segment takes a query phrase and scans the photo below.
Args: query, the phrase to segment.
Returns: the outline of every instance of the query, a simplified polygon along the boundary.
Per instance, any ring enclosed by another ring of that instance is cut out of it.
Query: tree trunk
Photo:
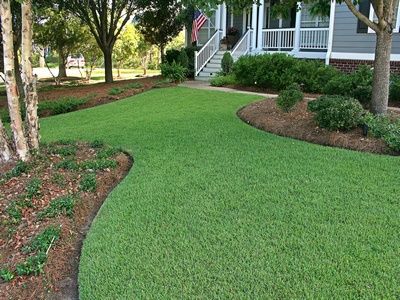
[[[66,58],[64,53],[63,50],[59,49],[59,65],[58,70],[59,68],[58,76],[60,79],[63,78],[67,77],[66,68]]]
[[[160,45],[160,49],[161,63],[165,63],[165,52],[164,54],[165,50],[165,46],[164,45]]]
[[[18,95],[17,86],[15,78],[14,61],[12,22],[12,18],[10,4],[10,0],[1,0],[0,13],[2,17],[2,31],[4,54],[4,69],[6,78],[6,87],[9,112],[11,123],[10,125],[12,130],[15,148],[18,158],[24,161],[28,160],[29,154],[27,143],[24,134]]]
[[[21,74],[20,65],[18,54],[20,43],[14,43],[13,49],[14,53],[14,61],[15,77],[18,89],[18,92],[20,99],[23,99],[24,95],[24,87]]]
[[[6,162],[10,160],[12,156],[12,153],[8,142],[8,138],[6,134],[5,129],[1,120],[0,118],[0,162]]]
[[[45,66],[45,61],[44,54],[45,56],[44,49],[44,48],[40,48],[40,52],[39,65],[40,68],[44,68]]]
[[[31,0],[27,0],[22,3],[22,65],[24,81],[26,116],[25,120],[26,124],[26,131],[28,145],[31,151],[39,149],[39,127],[37,111],[38,103],[38,98],[36,86],[36,78],[33,74],[32,65],[32,5]]]
[[[113,75],[112,66],[113,68],[112,59],[112,49],[108,48],[107,48],[103,51],[104,57],[105,76],[105,82],[108,83],[112,83],[113,81]]]
[[[374,65],[373,85],[372,94],[372,100],[371,109],[374,114],[386,114],[388,105],[389,92],[390,76],[390,57],[392,45],[392,34],[386,31],[376,32],[376,45]]]

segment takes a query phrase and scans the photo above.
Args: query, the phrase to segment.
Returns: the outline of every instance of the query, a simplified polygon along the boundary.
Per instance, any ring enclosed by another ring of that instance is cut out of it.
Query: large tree
[[[135,2],[131,0],[68,0],[63,3],[70,11],[78,16],[84,23],[88,25],[98,44],[103,53],[105,70],[105,81],[109,83],[113,81],[112,64],[112,54],[114,46],[119,35],[124,27],[131,18],[135,8]]]
[[[182,1],[174,0],[137,0],[137,11],[135,18],[138,27],[147,42],[154,45],[157,45],[160,49],[162,57],[164,56],[164,50],[167,44],[182,31],[185,22],[185,18]]]

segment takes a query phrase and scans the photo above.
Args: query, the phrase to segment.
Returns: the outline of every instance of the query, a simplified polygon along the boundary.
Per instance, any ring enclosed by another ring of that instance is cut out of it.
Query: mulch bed
[[[4,175],[6,171],[15,170],[15,162],[1,166],[0,189],[0,270],[5,268],[12,271],[15,277],[7,282],[0,278],[0,299],[78,299],[78,287],[77,280],[79,259],[82,243],[93,219],[105,199],[112,189],[125,177],[132,165],[132,158],[119,150],[101,144],[96,146],[85,143],[69,143],[61,142],[43,147],[40,155],[33,158],[28,164],[28,169],[18,176],[14,177]],[[49,247],[46,261],[41,274],[18,276],[16,266],[38,253],[26,253],[26,246],[31,244],[34,239],[49,226],[60,228],[60,236]],[[53,201],[66,196],[74,198],[74,204],[72,214],[68,214],[66,210],[60,210],[57,215],[42,215]],[[83,191],[81,181],[85,175],[95,176],[97,183],[94,191]],[[22,217],[18,220],[12,217],[7,210],[14,203],[25,203],[25,205],[17,204]],[[34,178],[40,180],[40,189],[33,196],[29,196],[29,185]],[[95,161],[113,161],[115,165],[107,167],[92,168],[87,163]],[[60,163],[67,160],[74,161],[78,167],[74,169],[64,169],[57,167]],[[69,154],[61,149],[75,146],[76,154]]]
[[[308,101],[304,100],[296,105],[295,109],[289,113],[285,113],[280,110],[273,99],[268,99],[263,101],[250,104],[238,111],[238,116],[245,122],[257,128],[282,136],[289,137],[321,145],[330,146],[380,154],[399,155],[390,150],[382,140],[372,137],[363,137],[361,127],[347,132],[332,132],[317,126],[313,118],[314,114],[306,110]]]
[[[161,76],[154,76],[152,77],[148,77],[136,79],[116,81],[112,83],[107,83],[87,84],[76,86],[62,86],[46,91],[39,91],[38,93],[39,101],[56,101],[64,97],[88,98],[90,100],[80,107],[80,109],[91,107],[112,102],[138,94],[160,85],[162,78]],[[116,95],[109,95],[109,91],[113,88],[122,88],[132,83],[140,83],[142,87],[135,89],[126,89],[123,93]],[[5,108],[7,105],[6,97],[4,95],[0,97],[0,108]],[[171,83],[172,84],[162,84],[162,87],[175,85]]]

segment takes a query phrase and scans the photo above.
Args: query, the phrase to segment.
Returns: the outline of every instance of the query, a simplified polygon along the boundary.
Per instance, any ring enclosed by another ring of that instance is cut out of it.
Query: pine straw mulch
[[[307,110],[307,104],[309,100],[304,100],[297,104],[295,108],[290,112],[286,113],[280,110],[276,105],[275,100],[271,99],[267,99],[262,101],[253,103],[239,110],[237,114],[243,121],[259,129],[282,136],[289,137],[317,144],[379,154],[399,155],[388,148],[382,140],[369,136],[364,138],[361,128],[357,128],[347,132],[332,132],[317,126],[313,118],[315,115]]]
[[[0,179],[0,271],[6,269],[12,272],[14,278],[8,282],[0,278],[0,299],[78,299],[77,277],[79,260],[82,243],[92,221],[103,202],[111,190],[125,177],[132,165],[131,157],[119,150],[98,143],[94,144],[69,142],[59,142],[42,147],[41,154],[34,157],[27,166],[20,163],[16,166],[12,163],[2,167],[3,172]],[[32,241],[46,229],[51,227],[59,230],[59,237],[46,242],[47,256],[43,265],[38,265],[39,274],[18,276],[17,265],[38,254],[40,250],[32,251],[26,254],[26,246],[32,245]],[[56,215],[43,214],[53,201],[64,197],[72,199],[74,205],[70,214],[66,208],[56,210]],[[83,191],[81,180],[86,176],[96,177],[96,185],[88,184],[95,190],[89,191]],[[33,181],[40,182],[40,187],[32,188]],[[64,168],[60,167],[64,161],[75,162],[68,164],[64,163]],[[19,214],[13,213],[12,208],[16,209]],[[7,168],[9,173],[4,173]]]

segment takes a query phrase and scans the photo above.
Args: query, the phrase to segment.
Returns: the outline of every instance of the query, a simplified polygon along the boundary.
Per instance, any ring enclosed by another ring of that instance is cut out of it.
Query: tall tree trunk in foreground
[[[59,49],[59,69],[58,76],[59,78],[63,78],[67,77],[66,68],[66,59],[68,59],[64,56],[66,56],[62,49]]]
[[[0,118],[0,162],[6,162],[11,159],[12,155],[12,153],[8,142],[8,138],[6,134],[5,129],[1,120]]]
[[[26,124],[26,132],[28,145],[31,150],[39,148],[39,128],[37,111],[38,99],[36,85],[36,76],[33,75],[32,64],[32,5],[31,0],[26,0],[22,5],[22,65],[24,84],[25,98],[26,116],[25,120]]]
[[[20,48],[21,44],[21,41],[15,41],[15,39],[19,39],[20,38],[18,35],[14,35],[14,43],[13,47],[14,55],[14,63],[15,77],[18,89],[18,92],[21,102],[24,96],[24,87],[21,74],[19,57],[18,56],[18,52]]]
[[[4,71],[5,73],[7,97],[10,117],[11,121],[11,129],[12,129],[15,148],[18,158],[24,161],[28,160],[29,154],[27,143],[24,135],[23,124],[21,116],[17,86],[15,78],[14,59],[13,39],[12,22],[12,17],[10,5],[10,0],[1,0],[0,13],[2,17],[2,30],[4,53]]]
[[[390,76],[390,59],[392,44],[392,34],[385,31],[377,32],[375,56],[374,67],[373,82],[372,99],[372,112],[375,114],[385,114],[387,111],[389,94]]]
[[[113,75],[112,66],[113,68],[112,59],[112,47],[108,48],[106,48],[103,50],[104,58],[105,76],[105,82],[108,83],[112,83],[113,81]]]

